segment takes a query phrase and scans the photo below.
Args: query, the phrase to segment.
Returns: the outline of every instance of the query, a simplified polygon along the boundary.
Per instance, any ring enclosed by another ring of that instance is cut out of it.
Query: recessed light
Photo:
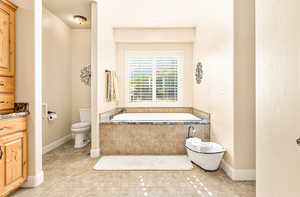
[[[85,24],[87,22],[87,18],[83,16],[79,15],[74,15],[76,16],[73,16],[74,21],[79,24]]]

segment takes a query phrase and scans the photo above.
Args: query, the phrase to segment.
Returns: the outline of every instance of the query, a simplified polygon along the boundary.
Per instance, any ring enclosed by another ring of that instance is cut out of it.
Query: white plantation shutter
[[[152,84],[153,78],[152,76],[153,72],[153,62],[152,58],[142,57],[133,57],[128,59],[129,71],[129,97],[130,102],[152,101],[153,97],[152,93],[153,91],[153,82]]]
[[[179,98],[180,88],[181,72],[180,65],[181,67],[182,57],[179,55],[162,55],[158,54],[154,55],[149,52],[149,54],[143,54],[131,56],[127,59],[128,69],[128,89],[129,103],[173,103],[178,102]]]
[[[177,57],[158,57],[155,59],[156,67],[156,101],[172,102],[177,101],[178,97],[178,71],[179,61]]]

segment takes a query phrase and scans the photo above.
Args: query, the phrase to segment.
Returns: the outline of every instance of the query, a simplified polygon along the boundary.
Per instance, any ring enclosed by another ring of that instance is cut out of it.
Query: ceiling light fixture
[[[85,24],[87,22],[87,18],[83,16],[79,15],[74,15],[76,16],[73,16],[75,22],[79,24]]]

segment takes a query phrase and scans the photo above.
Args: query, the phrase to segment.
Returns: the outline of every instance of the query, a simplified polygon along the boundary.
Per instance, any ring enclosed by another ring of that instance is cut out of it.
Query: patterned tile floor
[[[255,197],[255,182],[234,182],[229,179],[222,170],[211,173],[207,173],[197,167],[190,171],[109,171],[94,171],[92,168],[98,159],[91,159],[88,155],[89,147],[81,149],[73,149],[72,141],[48,153],[44,157],[44,164],[45,182],[37,188],[29,189],[20,189],[11,196],[16,197]]]

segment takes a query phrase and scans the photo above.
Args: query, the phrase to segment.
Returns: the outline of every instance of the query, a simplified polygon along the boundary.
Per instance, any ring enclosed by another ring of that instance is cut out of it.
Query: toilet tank
[[[91,116],[90,112],[91,113],[89,108],[80,108],[80,121],[83,122],[91,122]]]

